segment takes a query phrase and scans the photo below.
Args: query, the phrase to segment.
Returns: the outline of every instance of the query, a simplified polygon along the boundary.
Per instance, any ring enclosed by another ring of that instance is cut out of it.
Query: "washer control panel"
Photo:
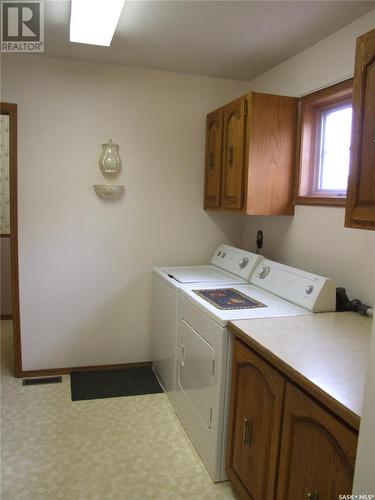
[[[264,258],[258,265],[251,278],[250,283],[268,292],[278,296],[310,311],[315,312],[322,312],[335,311],[336,307],[336,288],[334,282],[330,279],[272,261]]]

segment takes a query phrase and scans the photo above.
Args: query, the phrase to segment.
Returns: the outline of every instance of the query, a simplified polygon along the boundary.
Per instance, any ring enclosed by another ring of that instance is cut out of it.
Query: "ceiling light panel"
[[[70,37],[71,42],[97,45],[104,46],[110,46],[125,0],[71,0]]]

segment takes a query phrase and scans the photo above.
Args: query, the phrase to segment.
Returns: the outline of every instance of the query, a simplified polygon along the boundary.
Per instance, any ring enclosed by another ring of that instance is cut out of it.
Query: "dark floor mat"
[[[87,400],[125,396],[129,396],[160,393],[163,391],[150,367],[135,367],[135,368],[81,372],[77,372],[71,373],[71,395],[72,401]]]

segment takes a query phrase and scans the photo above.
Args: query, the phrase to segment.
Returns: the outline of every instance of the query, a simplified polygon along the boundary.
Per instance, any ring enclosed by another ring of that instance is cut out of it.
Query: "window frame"
[[[299,204],[333,206],[345,206],[346,202],[346,194],[338,190],[315,190],[317,178],[319,174],[319,160],[322,117],[325,112],[352,103],[353,83],[353,78],[352,78],[302,97],[299,102],[299,144],[298,167],[296,197],[295,203]]]

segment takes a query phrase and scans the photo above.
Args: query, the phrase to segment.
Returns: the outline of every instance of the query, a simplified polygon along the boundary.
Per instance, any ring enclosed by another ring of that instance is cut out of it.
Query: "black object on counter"
[[[262,249],[263,245],[263,232],[262,230],[258,230],[257,235],[256,243],[257,249],[257,253],[259,253],[259,250]]]
[[[371,315],[368,314],[371,307],[362,303],[359,299],[354,299],[350,301],[346,293],[346,289],[342,287],[338,287],[336,290],[336,311],[351,311],[356,312],[362,315]]]

